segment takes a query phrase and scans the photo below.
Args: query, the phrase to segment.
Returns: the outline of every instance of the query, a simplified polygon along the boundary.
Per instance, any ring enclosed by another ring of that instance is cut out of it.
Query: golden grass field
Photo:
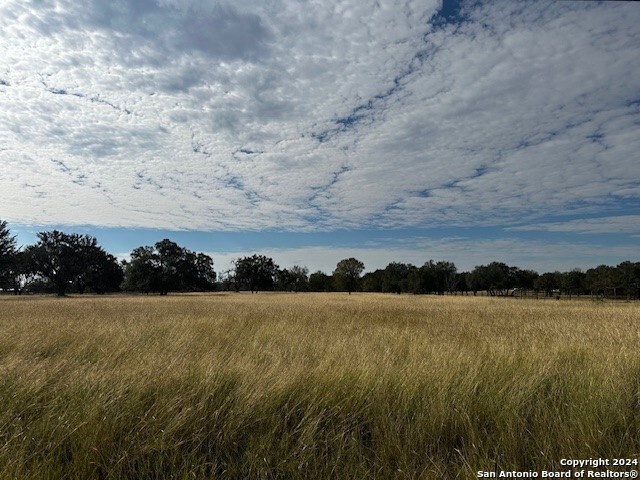
[[[476,471],[560,469],[561,458],[640,458],[640,304],[586,301],[544,301],[478,297],[400,296],[380,294],[218,294],[205,295],[80,297],[0,297],[0,478],[122,478],[297,479],[476,478]]]

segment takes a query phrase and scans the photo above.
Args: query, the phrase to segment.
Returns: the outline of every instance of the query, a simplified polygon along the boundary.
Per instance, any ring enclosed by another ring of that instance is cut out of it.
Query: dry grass
[[[464,297],[397,296],[370,294],[269,294],[263,293],[150,297],[0,298],[0,478],[475,478],[476,470],[554,469],[561,458],[622,458],[640,454],[640,305],[636,303],[553,302]]]

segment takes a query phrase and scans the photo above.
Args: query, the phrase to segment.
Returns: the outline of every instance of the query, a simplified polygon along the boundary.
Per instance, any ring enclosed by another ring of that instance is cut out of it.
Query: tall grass
[[[560,469],[560,458],[637,457],[640,453],[640,307],[637,303],[545,302],[485,298],[323,294],[221,294],[157,297],[0,298],[0,478],[130,478],[293,479],[476,478],[476,470]]]

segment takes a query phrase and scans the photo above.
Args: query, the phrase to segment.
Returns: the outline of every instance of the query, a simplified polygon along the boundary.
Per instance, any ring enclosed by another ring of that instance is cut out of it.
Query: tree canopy
[[[13,264],[16,251],[16,241],[15,236],[12,236],[6,221],[0,221],[0,287],[6,286],[10,281]]]
[[[252,292],[256,292],[260,290],[271,290],[275,286],[278,267],[271,258],[261,255],[254,254],[254,255],[241,258],[235,261],[235,278],[237,289],[245,287]]]
[[[122,279],[122,274],[115,258],[104,251],[97,243],[96,238],[89,235],[69,234],[57,230],[37,233],[38,241],[35,245],[29,246],[25,249],[26,260],[24,268],[50,282],[59,296],[64,296],[71,285],[75,285],[79,293],[83,293],[87,287],[91,287],[98,293],[102,293],[111,287],[117,289]]]
[[[213,259],[203,253],[196,253],[182,247],[167,238],[151,246],[144,246],[138,247],[132,251],[130,262],[126,263],[124,285],[126,290],[137,291],[144,293],[158,292],[162,295],[166,295],[171,291],[210,291],[215,289],[216,273],[213,267]]]
[[[352,257],[340,261],[336,266],[336,268],[333,273],[334,280],[336,284],[336,288],[339,290],[346,291],[350,294],[358,288],[360,277],[365,267],[363,263]]]
[[[317,271],[309,275],[309,290],[313,292],[329,292],[333,290],[333,277],[321,271]]]
[[[288,269],[279,269],[276,273],[276,282],[278,290],[295,292],[306,291],[309,287],[309,279],[308,268],[297,265],[295,265]]]

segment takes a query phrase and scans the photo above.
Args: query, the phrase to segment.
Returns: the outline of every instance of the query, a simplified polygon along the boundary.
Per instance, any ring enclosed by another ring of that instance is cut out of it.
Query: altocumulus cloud
[[[141,227],[204,230],[265,229],[305,230],[362,227],[386,228],[437,225],[481,225],[510,226],[537,221],[544,230],[561,228],[545,220],[551,215],[599,214],[614,218],[640,197],[640,134],[640,63],[640,9],[631,2],[469,2],[451,23],[440,21],[440,1],[290,1],[123,0],[118,2],[6,1],[0,7],[0,163],[3,218],[20,223]]]

